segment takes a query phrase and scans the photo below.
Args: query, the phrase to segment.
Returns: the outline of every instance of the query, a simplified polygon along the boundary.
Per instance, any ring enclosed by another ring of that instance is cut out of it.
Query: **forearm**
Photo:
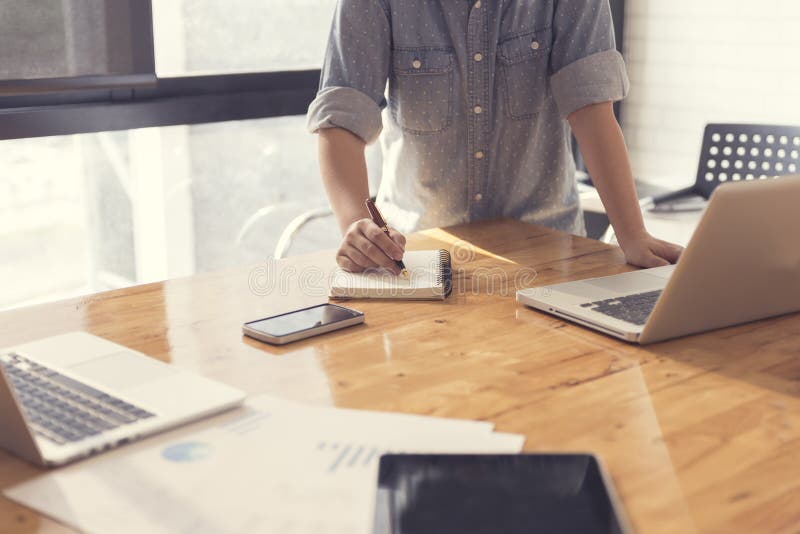
[[[321,174],[326,191],[340,228],[344,234],[351,224],[366,216],[364,202],[369,196],[369,188],[364,141],[349,131],[339,128],[322,129],[319,134],[319,157]]]
[[[634,185],[628,153],[620,127],[614,116],[611,102],[585,107],[573,113],[568,119],[578,142],[588,170],[604,204],[608,216],[620,244],[646,232]]]

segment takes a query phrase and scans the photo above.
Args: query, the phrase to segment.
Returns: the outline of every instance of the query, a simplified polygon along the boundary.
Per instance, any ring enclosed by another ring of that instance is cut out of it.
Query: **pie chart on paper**
[[[168,446],[162,452],[162,457],[170,461],[180,463],[189,463],[203,460],[211,456],[213,452],[213,448],[207,443],[192,441],[187,442],[183,442]]]

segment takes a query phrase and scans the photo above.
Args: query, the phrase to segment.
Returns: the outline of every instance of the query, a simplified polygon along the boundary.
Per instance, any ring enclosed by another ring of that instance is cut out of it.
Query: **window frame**
[[[96,90],[82,90],[20,96],[0,97],[0,140],[4,140],[134,129],[139,128],[195,124],[264,118],[305,114],[308,106],[315,97],[318,86],[320,70],[294,71],[159,78],[155,87]]]

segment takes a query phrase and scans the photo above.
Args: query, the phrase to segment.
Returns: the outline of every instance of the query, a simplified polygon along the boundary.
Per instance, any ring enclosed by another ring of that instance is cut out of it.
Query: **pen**
[[[371,199],[367,199],[365,203],[371,219],[391,240],[391,238],[388,227],[376,205]],[[402,260],[395,260],[396,265],[401,269],[401,275],[405,278],[409,278],[408,272]]]

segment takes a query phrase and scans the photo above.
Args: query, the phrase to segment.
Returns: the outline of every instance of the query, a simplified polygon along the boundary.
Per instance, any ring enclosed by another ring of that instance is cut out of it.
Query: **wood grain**
[[[312,403],[493,421],[499,430],[525,434],[527,451],[592,451],[606,464],[636,531],[645,533],[730,532],[800,532],[800,316],[792,315],[645,347],[630,345],[515,304],[514,293],[519,288],[629,271],[620,250],[604,244],[513,221],[501,220],[427,231],[409,237],[409,249],[444,248],[452,251],[455,275],[454,294],[444,302],[386,302],[352,301],[348,304],[367,313],[367,324],[277,349],[243,337],[239,326],[246,321],[326,300],[326,274],[332,266],[332,254],[328,252],[253,267],[140,286],[0,314],[0,347],[73,330],[84,330],[251,392],[266,392]],[[0,499],[0,532],[61,532],[63,527],[5,499]],[[0,452],[0,488],[36,476],[41,471]]]

